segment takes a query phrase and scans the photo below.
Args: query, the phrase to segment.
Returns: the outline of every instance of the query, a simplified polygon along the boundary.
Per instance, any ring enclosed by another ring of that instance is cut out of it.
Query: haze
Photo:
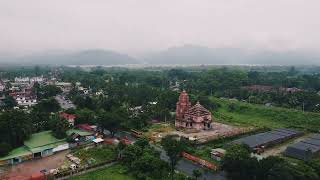
[[[298,0],[210,0],[142,0],[136,1],[127,0],[0,0],[0,53],[5,54],[16,54],[60,50],[106,49],[131,54],[138,54],[144,52],[153,52],[180,45],[189,44],[204,46],[211,48],[237,48],[278,51],[318,51],[320,47],[320,25],[319,21],[320,13],[319,9],[320,5],[320,0],[310,0],[306,1]]]

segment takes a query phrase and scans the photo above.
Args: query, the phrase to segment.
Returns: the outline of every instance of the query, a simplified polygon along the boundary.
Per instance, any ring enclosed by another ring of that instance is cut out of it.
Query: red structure
[[[75,118],[76,120],[76,115],[72,114],[64,113],[64,112],[60,114],[61,118],[62,118],[68,121],[68,123],[72,126],[74,126]]]
[[[88,124],[79,124],[75,126],[77,127],[76,128],[80,129],[81,130],[92,132],[95,130]]]
[[[212,120],[212,115],[210,111],[209,111],[205,108],[204,108],[198,101],[196,105],[192,106],[189,100],[189,97],[186,91],[183,91],[180,95],[178,103],[177,101],[176,110],[176,117],[175,124],[176,128],[184,128],[200,130],[210,129],[213,127],[211,126]]]
[[[212,170],[217,171],[219,170],[219,167],[216,165],[212,163],[198,157],[192,155],[185,152],[182,152],[182,156],[187,159],[192,161],[205,167]]]

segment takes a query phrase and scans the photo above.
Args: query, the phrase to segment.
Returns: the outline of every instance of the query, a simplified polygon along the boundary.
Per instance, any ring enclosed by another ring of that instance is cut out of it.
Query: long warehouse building
[[[310,160],[314,157],[320,154],[320,134],[316,134],[306,139],[292,145],[288,147],[287,148],[284,152],[285,155],[291,157],[302,160],[306,161]]]
[[[252,149],[264,147],[264,148],[267,147],[282,143],[283,142],[289,139],[291,139],[295,137],[297,137],[303,134],[304,133],[295,130],[289,129],[277,129],[270,131],[253,135],[238,139],[232,142],[232,144],[245,144],[249,146]]]

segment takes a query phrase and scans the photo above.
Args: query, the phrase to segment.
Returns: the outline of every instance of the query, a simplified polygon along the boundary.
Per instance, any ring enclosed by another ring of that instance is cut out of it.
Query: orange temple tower
[[[182,91],[180,95],[179,100],[176,105],[176,114],[175,127],[178,128],[183,128],[201,130],[211,129],[213,127],[211,126],[212,120],[212,115],[210,111],[209,111],[205,108],[204,108],[198,101],[196,105],[192,106],[191,107],[191,102],[189,101],[189,97],[186,91]]]

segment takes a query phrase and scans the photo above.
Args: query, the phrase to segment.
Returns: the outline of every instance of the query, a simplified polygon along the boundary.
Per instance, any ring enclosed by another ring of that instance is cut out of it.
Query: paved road
[[[179,161],[176,167],[176,169],[182,172],[187,175],[192,177],[193,170],[201,170],[204,168],[199,165],[185,159],[183,159]],[[208,172],[202,174],[202,176],[198,179],[201,180],[226,180],[227,178],[225,176],[224,172],[213,173],[212,171],[208,171]],[[161,152],[160,158],[163,160],[168,162],[169,161],[169,157],[166,155],[165,151],[160,148],[156,146],[152,146],[156,149]]]
[[[58,102],[60,105],[62,109],[68,109],[75,108],[75,105],[70,101],[64,99],[62,95],[57,95],[55,98]]]

